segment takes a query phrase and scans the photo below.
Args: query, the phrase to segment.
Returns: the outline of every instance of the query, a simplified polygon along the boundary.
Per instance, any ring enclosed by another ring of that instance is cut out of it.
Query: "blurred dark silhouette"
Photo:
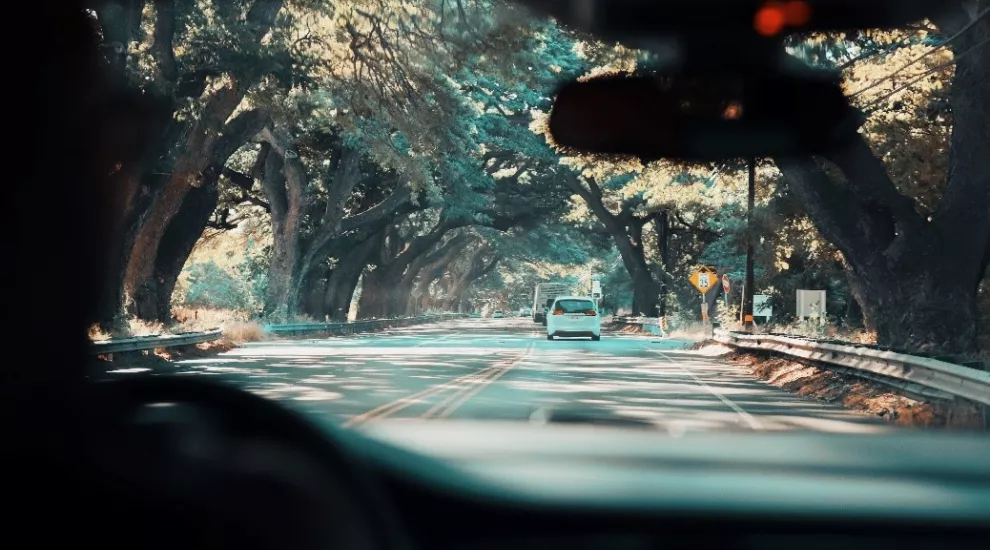
[[[81,398],[85,379],[86,322],[97,304],[106,235],[115,218],[115,180],[110,176],[114,165],[122,158],[141,153],[147,139],[146,122],[149,107],[141,96],[116,90],[104,76],[97,31],[81,2],[54,0],[21,4],[17,20],[37,31],[38,37],[9,50],[5,65],[8,89],[15,97],[8,100],[8,142],[16,143],[5,158],[8,217],[8,255],[3,269],[12,276],[6,286],[4,310],[7,320],[1,402],[4,425],[4,498],[14,517],[8,516],[8,536],[41,547],[70,535],[75,544],[98,541],[104,547],[128,541],[125,515],[112,520],[118,527],[106,528],[114,513],[122,513],[134,502],[119,498],[124,488],[88,468],[86,457],[94,442],[84,429],[88,424]]]

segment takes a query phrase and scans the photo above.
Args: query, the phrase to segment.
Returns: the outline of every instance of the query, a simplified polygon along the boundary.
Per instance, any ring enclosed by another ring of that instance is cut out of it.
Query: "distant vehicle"
[[[494,319],[503,318],[504,314],[501,310],[497,310],[493,312],[492,317]]]
[[[525,307],[520,310],[518,315],[521,317],[531,317],[532,315],[532,309],[528,307]]]
[[[555,298],[568,292],[568,285],[561,283],[540,283],[535,288],[532,312],[534,322],[546,325],[546,315]]]
[[[547,331],[547,339],[552,341],[556,337],[589,337],[594,341],[599,341],[601,336],[601,322],[599,313],[593,299],[586,296],[558,296],[552,303],[551,309],[546,321]]]

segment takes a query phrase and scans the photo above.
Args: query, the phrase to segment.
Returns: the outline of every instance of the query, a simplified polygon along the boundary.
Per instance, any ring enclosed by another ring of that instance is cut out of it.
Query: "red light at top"
[[[754,29],[763,36],[773,36],[779,34],[785,26],[797,27],[807,24],[811,17],[811,9],[809,4],[801,0],[795,0],[786,2],[768,2],[756,12],[754,19]]]

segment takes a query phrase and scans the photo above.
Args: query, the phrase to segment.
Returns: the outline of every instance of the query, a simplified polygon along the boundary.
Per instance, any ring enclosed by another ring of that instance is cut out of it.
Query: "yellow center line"
[[[420,400],[438,395],[448,390],[453,390],[452,394],[439,404],[432,407],[420,417],[426,418],[458,397],[469,393],[472,397],[485,385],[481,385],[477,391],[471,392],[474,383],[483,384],[487,381],[496,379],[529,353],[533,347],[531,343],[521,356],[508,362],[504,361],[489,366],[472,373],[458,377],[437,385],[397,399],[351,418],[342,425],[346,428],[372,420],[381,419],[399,412],[420,402]],[[467,401],[463,399],[454,405],[453,409],[445,410],[448,414]]]
[[[462,397],[456,402],[438,415],[437,418],[446,418],[479,393],[513,368],[519,362],[528,356],[536,345],[531,342],[520,356],[503,364],[500,369],[494,371],[483,380],[479,380],[475,387],[462,394]]]
[[[372,419],[379,418],[398,412],[416,403],[418,400],[429,397],[455,386],[459,383],[473,378],[477,376],[482,372],[487,371],[494,368],[490,366],[480,371],[459,377],[406,396],[402,397],[361,414],[353,417],[343,424],[344,427],[351,427],[355,425]]]
[[[488,376],[496,372],[499,368],[499,363],[485,368],[477,372],[472,376],[459,379],[463,385],[458,387],[446,398],[442,401],[436,404],[420,416],[420,418],[429,418],[439,410],[445,407],[455,400],[461,395],[471,389],[473,384],[481,383]]]

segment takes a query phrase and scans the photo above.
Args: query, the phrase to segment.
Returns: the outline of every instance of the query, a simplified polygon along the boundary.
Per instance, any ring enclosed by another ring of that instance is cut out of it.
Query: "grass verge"
[[[892,389],[880,383],[770,355],[731,352],[723,356],[727,362],[748,367],[755,376],[785,390],[807,397],[831,403],[837,403],[849,409],[856,410],[879,417],[896,425],[923,428],[940,428],[966,430],[981,430],[983,420],[980,405],[967,402],[956,402],[950,403],[923,401],[895,393]]]

